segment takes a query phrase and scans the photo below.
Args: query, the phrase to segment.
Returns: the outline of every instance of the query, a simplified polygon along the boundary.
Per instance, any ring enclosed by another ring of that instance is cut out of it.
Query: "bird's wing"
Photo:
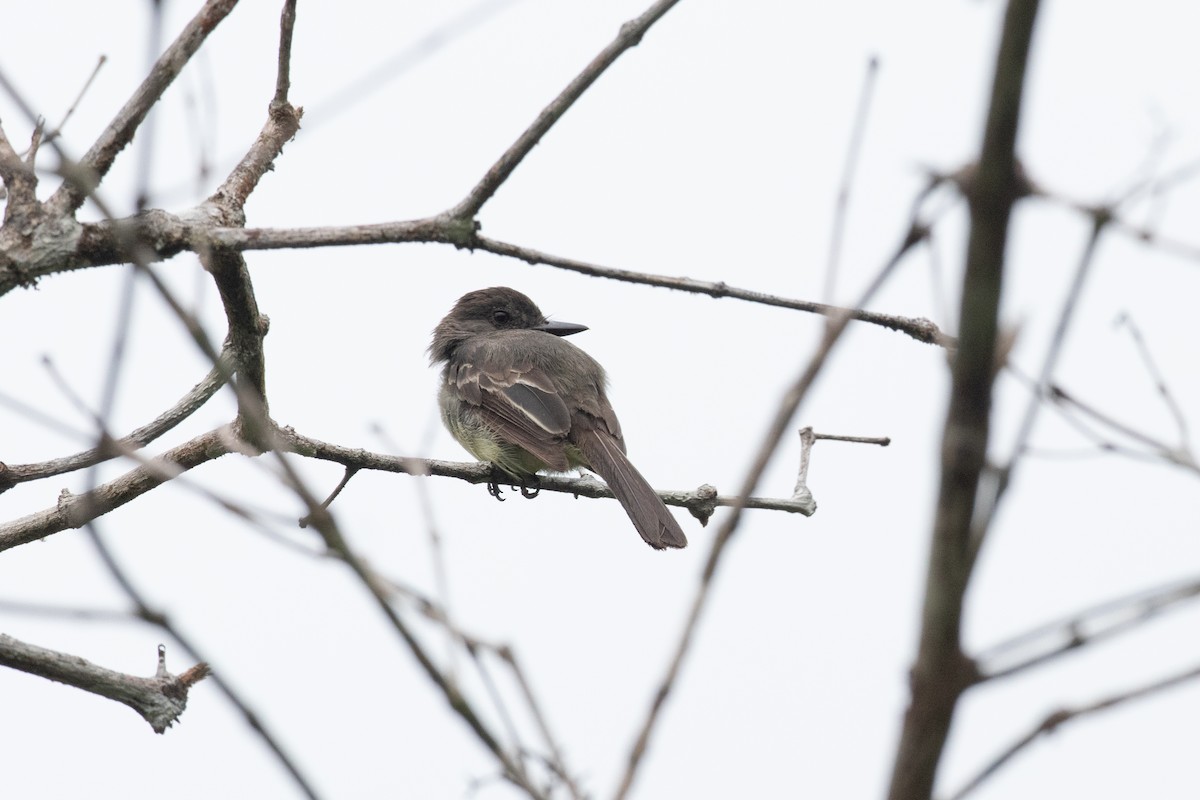
[[[505,441],[520,446],[543,461],[551,470],[564,471],[570,468],[565,451],[566,438],[571,426],[571,413],[546,372],[529,365],[488,370],[466,360],[448,374],[447,379],[455,383],[463,400],[475,407],[488,425]]]

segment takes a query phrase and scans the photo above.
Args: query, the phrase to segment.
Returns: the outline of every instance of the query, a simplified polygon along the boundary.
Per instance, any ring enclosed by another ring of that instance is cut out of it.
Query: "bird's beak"
[[[587,326],[572,323],[555,321],[546,321],[542,325],[536,326],[532,329],[546,332],[560,337],[569,335],[588,330]]]

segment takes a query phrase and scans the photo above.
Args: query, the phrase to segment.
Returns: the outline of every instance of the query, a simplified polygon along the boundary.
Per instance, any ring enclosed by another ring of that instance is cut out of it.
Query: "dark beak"
[[[570,335],[588,330],[587,326],[572,323],[555,321],[546,321],[542,325],[536,326],[532,329],[546,332],[560,337]]]

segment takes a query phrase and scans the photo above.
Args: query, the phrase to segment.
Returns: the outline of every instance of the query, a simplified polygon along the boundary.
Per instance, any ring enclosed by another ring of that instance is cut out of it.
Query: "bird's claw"
[[[513,484],[514,477],[495,467],[487,484],[489,494],[501,502],[505,500],[501,487],[501,483],[507,484],[511,490],[519,490],[522,496],[526,498],[534,498],[541,492],[537,475],[523,476],[516,479],[519,483]]]
[[[491,476],[487,484],[488,493],[502,503],[505,499],[502,495],[502,491],[500,487],[500,480],[507,477],[504,473],[497,468],[493,468]]]

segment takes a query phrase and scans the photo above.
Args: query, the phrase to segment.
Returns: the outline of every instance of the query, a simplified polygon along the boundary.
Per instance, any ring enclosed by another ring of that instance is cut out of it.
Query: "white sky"
[[[954,170],[976,151],[1002,6],[995,2],[726,3],[683,0],[567,113],[480,214],[484,233],[507,241],[605,265],[712,280],[803,299],[821,299],[836,190],[868,56],[881,64],[848,218],[837,299],[848,303],[896,247],[924,165]],[[914,647],[948,378],[943,352],[861,324],[853,328],[795,421],[829,433],[893,437],[889,449],[819,442],[808,481],[821,508],[813,518],[750,511],[720,573],[715,596],[636,786],[635,797],[879,797],[887,785]],[[737,487],[784,386],[800,371],[822,330],[815,316],[606,281],[437,245],[248,253],[260,307],[271,319],[266,368],[272,416],[307,435],[349,446],[451,459],[466,457],[436,420],[435,373],[425,362],[429,331],[461,293],[488,285],[513,285],[553,316],[592,327],[573,340],[607,366],[632,458],[658,488]],[[326,797],[458,798],[495,770],[343,567],[296,556],[180,488],[167,486],[103,519],[102,529],[140,587],[178,622],[261,715]],[[422,217],[455,204],[513,139],[645,1],[516,0],[430,49],[420,42],[476,3],[299,3],[291,99],[307,111],[303,128],[246,206],[250,227],[333,225]],[[680,627],[713,536],[683,516],[690,548],[660,555],[643,546],[618,504],[551,495],[496,504],[480,486],[427,481],[447,559],[451,609],[464,629],[516,646],[576,773],[600,796],[610,794]],[[1200,157],[1198,13],[1185,2],[1046,2],[1036,37],[1019,151],[1033,179],[1051,192],[1094,203]],[[1006,501],[971,590],[964,638],[975,648],[1116,595],[1197,573],[1200,498],[1196,478],[1155,463],[1094,456],[1028,460]],[[292,797],[294,786],[210,684],[195,688],[181,725],[160,738],[122,706],[23,674],[0,671],[0,749],[9,797]],[[1200,425],[1200,346],[1192,323],[1200,266],[1113,235],[1104,240],[1057,376],[1065,387],[1124,421],[1174,443],[1178,434],[1117,315],[1133,316],[1192,426]],[[256,2],[234,10],[167,94],[155,118],[154,205],[181,211],[205,196],[260,130],[274,85],[279,4]],[[976,797],[1194,797],[1199,687],[1195,685],[1074,725],[1031,747]],[[54,125],[102,53],[109,59],[64,133],[69,152],[82,154],[145,73],[146,2],[1,2],[0,68]],[[1026,676],[970,692],[956,721],[938,787],[949,792],[1053,708],[1087,702],[1200,660],[1196,612],[1185,611]],[[2,390],[79,429],[87,426],[41,366],[44,354],[87,401],[100,396],[123,272],[111,266],[50,278],[0,300]],[[1006,323],[1022,326],[1014,361],[1035,374],[1087,232],[1086,219],[1041,201],[1016,213],[1003,310]],[[334,506],[344,530],[380,570],[433,592],[427,532],[414,477],[361,473]],[[141,290],[113,428],[124,432],[165,410],[207,371],[175,321]],[[0,599],[120,608],[123,603],[82,532],[65,532],[0,556]],[[143,626],[49,620],[0,610],[0,631],[130,673],[151,674],[161,632]],[[961,264],[964,209],[947,194],[935,246],[943,276],[938,288],[925,252],[909,258],[872,308],[955,326],[944,314]],[[190,479],[276,513],[287,536],[312,541],[285,521],[301,511],[258,464],[230,456],[196,470]],[[85,445],[0,408],[0,461],[21,464],[67,454]],[[1192,181],[1128,215],[1199,245],[1200,187]],[[159,270],[222,337],[221,304],[194,257],[181,255]],[[82,488],[81,475],[21,486],[0,496],[5,521],[52,505],[60,488]],[[1027,395],[1009,378],[999,383],[996,454],[1005,456]],[[790,494],[800,447],[789,438],[768,470],[761,494]],[[109,204],[132,209],[136,157],[127,151],[102,187]],[[154,447],[172,445],[233,416],[224,394]],[[1088,448],[1049,411],[1034,442],[1061,455]],[[19,147],[30,125],[4,96],[0,120]],[[199,4],[172,2],[164,30],[171,39]],[[302,462],[315,488],[332,488],[341,469]],[[398,58],[401,65],[367,86],[362,78]],[[494,781],[479,797],[514,796]],[[202,154],[217,177],[197,178]],[[190,666],[172,646],[169,666]]]

